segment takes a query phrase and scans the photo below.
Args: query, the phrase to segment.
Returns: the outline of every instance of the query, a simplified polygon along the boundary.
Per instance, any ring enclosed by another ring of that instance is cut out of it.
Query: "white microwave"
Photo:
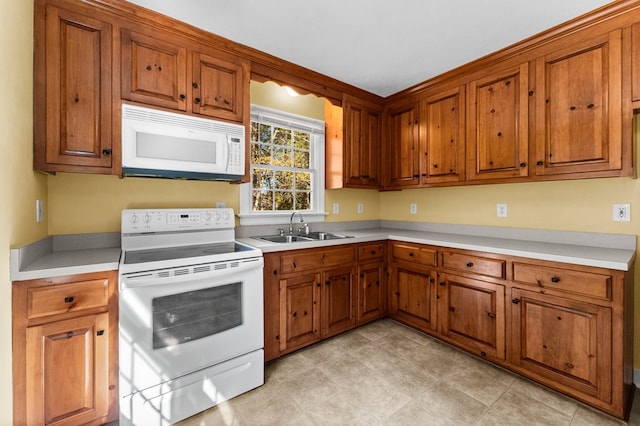
[[[233,181],[240,180],[244,173],[245,163],[245,126],[131,105],[123,103],[122,108],[122,176],[140,176],[208,180],[218,180]]]

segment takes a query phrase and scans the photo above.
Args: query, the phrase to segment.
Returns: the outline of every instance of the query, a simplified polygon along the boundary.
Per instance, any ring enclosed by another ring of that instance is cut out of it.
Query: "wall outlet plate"
[[[339,203],[333,203],[332,208],[333,215],[334,214],[339,214]]]
[[[497,204],[497,217],[501,217],[503,218],[508,216],[507,204],[504,204],[500,203],[502,204]]]
[[[411,203],[410,206],[410,213],[413,214],[417,214],[417,204],[413,203]]]
[[[628,222],[631,220],[630,215],[630,204],[613,204],[613,221],[621,221]]]
[[[362,214],[364,211],[364,207],[362,203],[358,203],[357,206],[357,212],[358,214]]]
[[[37,201],[36,199],[36,222],[38,223],[43,222],[43,201],[38,199]]]

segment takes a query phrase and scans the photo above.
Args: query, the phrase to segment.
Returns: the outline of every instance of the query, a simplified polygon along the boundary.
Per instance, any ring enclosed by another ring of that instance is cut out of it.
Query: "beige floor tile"
[[[392,333],[392,331],[389,325],[390,320],[380,320],[357,328],[353,331],[359,334],[364,337],[368,338],[370,340],[377,340]]]
[[[333,359],[325,363],[320,364],[317,368],[319,369],[336,383],[345,388],[358,385],[362,382],[363,378],[376,374],[374,369],[372,369],[363,363],[359,357],[346,354],[341,357]]]
[[[515,375],[512,374],[481,360],[470,357],[460,366],[444,378],[442,380],[449,385],[463,392],[488,406],[492,404],[506,392],[516,379]]]
[[[278,381],[283,381],[313,368],[315,363],[301,353],[303,352],[296,352],[285,356],[271,362],[264,368],[269,372],[265,374]]]
[[[379,421],[370,414],[368,409],[359,405],[355,405],[351,403],[350,391],[345,391],[335,395],[323,403],[309,409],[308,414],[314,423],[320,425],[378,425]]]
[[[327,400],[333,395],[340,392],[342,388],[318,368],[314,368],[301,374],[292,377],[281,383],[282,392],[288,394],[301,408],[306,409],[321,403]]]
[[[556,392],[534,383],[526,379],[521,378],[517,378],[509,390],[516,392],[542,403],[547,406],[552,408],[561,413],[571,417],[575,415],[577,410],[580,405],[578,402]]]
[[[334,337],[330,341],[334,344],[342,348],[348,352],[352,352],[357,350],[362,347],[370,344],[372,340],[357,332],[357,329]]]
[[[433,343],[426,345],[414,353],[404,353],[403,356],[422,367],[426,373],[435,378],[441,379],[451,374],[461,368],[468,360],[470,356],[443,343],[434,341]]]
[[[488,407],[479,401],[441,381],[437,383],[426,392],[418,396],[411,404],[417,404],[426,411],[425,424],[442,424],[473,425],[486,411]]]
[[[517,391],[509,389],[493,404],[489,410],[480,420],[476,425],[477,426],[511,425],[518,426],[524,425],[539,426],[558,426],[569,425],[572,419],[571,416],[566,415],[555,410],[548,406]]]
[[[363,378],[357,386],[352,386],[344,391],[349,395],[352,405],[360,407],[366,410],[372,416],[378,420],[383,420],[389,417],[409,402],[412,397],[397,389],[377,373],[371,375]]]
[[[579,405],[570,426],[591,426],[595,425],[600,426],[620,426],[625,425],[625,423],[598,411]]]

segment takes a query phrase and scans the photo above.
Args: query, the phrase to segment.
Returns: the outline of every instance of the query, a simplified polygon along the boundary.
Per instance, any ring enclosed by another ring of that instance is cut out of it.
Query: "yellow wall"
[[[0,1],[0,52],[4,60],[0,72],[0,126],[2,133],[0,140],[0,192],[4,204],[0,211],[0,287],[0,424],[11,424],[12,420],[11,289],[9,270],[9,248],[38,240],[46,236],[47,223],[35,224],[35,199],[46,199],[46,177],[32,171],[32,110],[33,64],[32,60],[33,30],[33,2],[21,0]]]

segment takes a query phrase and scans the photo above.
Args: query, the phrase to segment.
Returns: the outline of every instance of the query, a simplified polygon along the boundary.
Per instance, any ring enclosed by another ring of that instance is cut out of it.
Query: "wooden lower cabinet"
[[[448,274],[439,275],[438,298],[439,304],[440,332],[443,337],[478,355],[505,360],[505,286]]]
[[[14,424],[41,425],[62,425],[101,424],[117,419],[117,298],[116,294],[117,270],[103,273],[94,273],[37,280],[13,282],[13,304],[14,320],[13,333],[14,355]]]
[[[368,263],[358,266],[358,293],[357,322],[360,324],[382,317],[385,313],[385,303],[386,299],[384,282],[384,267],[383,262],[379,261],[378,262]]]
[[[436,330],[436,273],[431,270],[395,261],[391,266],[390,293],[390,300],[389,315],[422,330]]]
[[[349,267],[339,268],[323,273],[324,279],[324,283],[322,287],[322,313],[321,317],[322,333],[322,337],[333,335],[354,327],[356,318],[355,304],[357,296],[355,289],[354,271],[352,266]]]
[[[312,273],[280,280],[279,288],[280,296],[280,351],[301,347],[318,339],[320,335],[320,313],[319,308],[321,279],[319,273]]]
[[[511,292],[512,332],[512,363],[527,370],[544,382],[564,385],[585,395],[593,396],[599,400],[608,403],[612,402],[611,373],[613,367],[611,353],[611,327],[612,313],[610,308],[560,297],[552,296],[514,288]]]

